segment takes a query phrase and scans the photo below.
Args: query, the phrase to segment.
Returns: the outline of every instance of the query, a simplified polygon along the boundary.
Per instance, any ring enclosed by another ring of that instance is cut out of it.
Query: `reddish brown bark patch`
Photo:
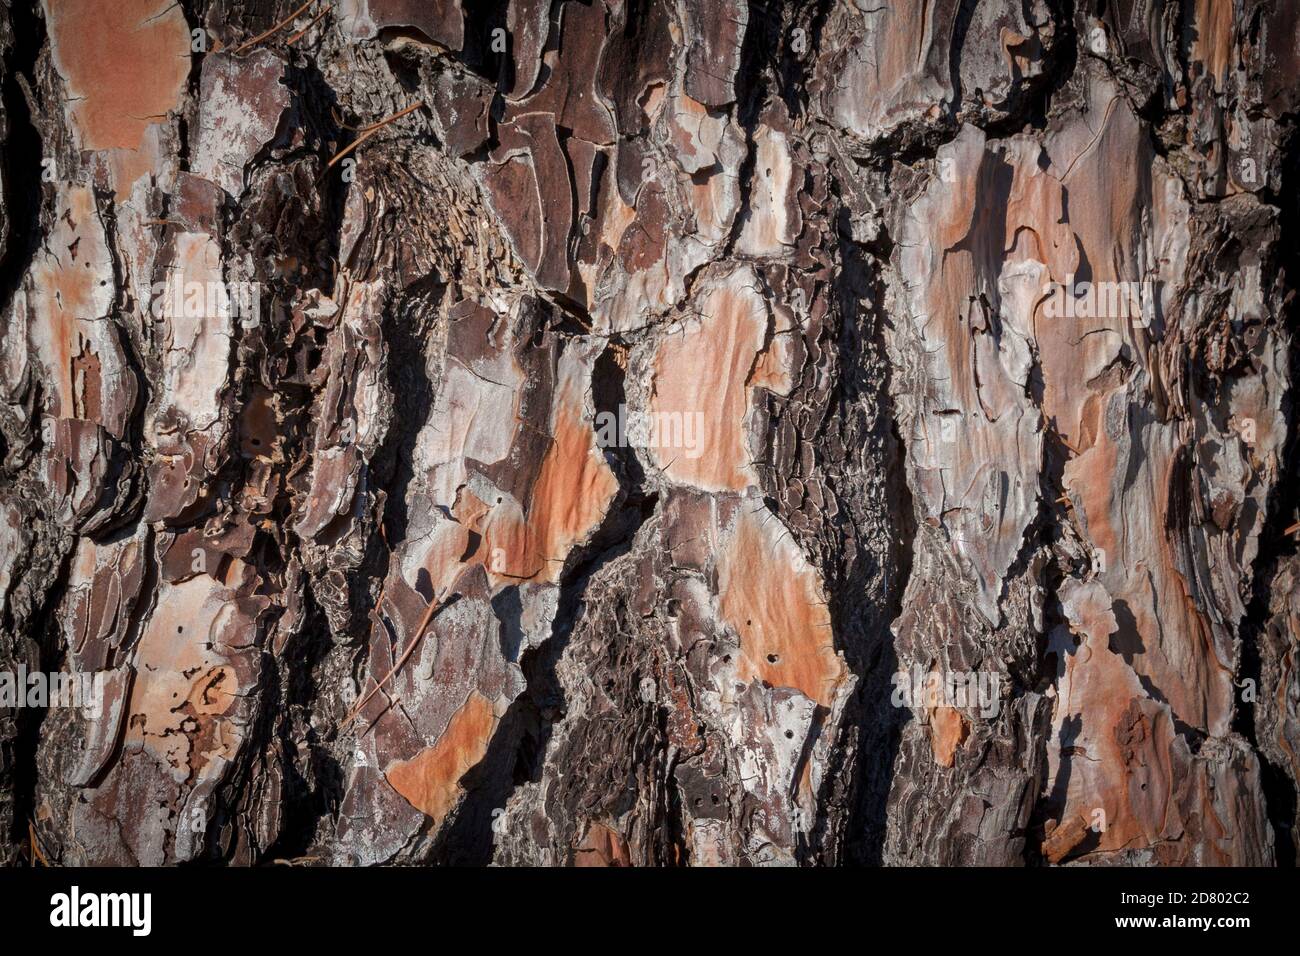
[[[778,520],[763,508],[749,503],[739,510],[734,536],[719,565],[719,589],[722,615],[740,637],[743,660],[736,676],[741,681],[757,679],[770,686],[792,687],[818,703],[828,707],[844,674],[843,664],[835,652],[831,622],[821,581]]]
[[[81,148],[91,150],[119,149],[138,153],[144,144],[146,130],[177,107],[190,70],[190,32],[181,7],[166,0],[125,0],[108,6],[92,0],[44,0],[54,64],[66,83],[70,117],[79,134]],[[145,168],[140,168],[142,156],[118,158],[116,187],[121,195]]]
[[[387,781],[414,807],[440,823],[455,804],[460,792],[458,782],[463,774],[482,759],[496,723],[490,702],[479,693],[471,693],[465,704],[454,714],[442,735],[433,746],[425,748],[409,761],[397,761],[386,770]]]
[[[746,434],[746,420],[749,410],[749,380],[765,338],[768,322],[765,304],[753,284],[753,274],[740,269],[705,292],[698,302],[703,317],[680,335],[665,336],[654,362],[655,381],[651,412],[661,416],[702,416],[700,442],[696,449],[658,448],[652,450],[669,478],[709,491],[739,491],[756,482]]]
[[[956,750],[965,740],[970,730],[960,712],[954,708],[942,706],[934,709],[930,718],[930,739],[935,761],[941,767],[950,768],[954,765]]]

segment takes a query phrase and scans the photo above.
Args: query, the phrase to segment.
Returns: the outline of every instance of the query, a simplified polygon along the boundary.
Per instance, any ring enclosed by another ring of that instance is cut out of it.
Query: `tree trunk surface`
[[[0,861],[63,864],[263,863],[576,865],[971,864],[1295,865],[1300,733],[1297,415],[1294,409],[1300,6],[1295,0],[890,0],[881,3],[712,0],[181,0],[0,0],[0,672]]]

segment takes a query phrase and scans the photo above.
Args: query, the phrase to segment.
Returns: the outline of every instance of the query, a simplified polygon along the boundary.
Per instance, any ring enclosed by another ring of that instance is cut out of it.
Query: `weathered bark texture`
[[[71,864],[230,862],[579,864],[1294,864],[1300,755],[1300,587],[1294,409],[1300,6],[1295,0],[826,0],[804,4],[726,0],[288,0],[0,0],[0,342],[0,671],[103,675],[103,708],[0,705],[0,859]],[[992,694],[924,693],[958,675]]]

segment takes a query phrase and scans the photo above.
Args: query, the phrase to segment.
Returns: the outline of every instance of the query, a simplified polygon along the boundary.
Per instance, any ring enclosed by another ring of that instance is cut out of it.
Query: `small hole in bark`
[[[711,801],[714,806],[720,805],[720,800],[717,794],[711,794]]]
[[[792,730],[785,730],[785,737],[788,739],[793,739],[794,735]]]
[[[767,654],[767,659],[769,663],[774,664],[778,663],[780,658],[778,654],[773,653]]]

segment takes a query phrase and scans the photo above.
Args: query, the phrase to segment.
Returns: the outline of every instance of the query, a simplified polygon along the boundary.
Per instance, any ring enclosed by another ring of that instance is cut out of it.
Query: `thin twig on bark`
[[[286,40],[286,46],[293,44],[307,33],[332,9],[328,6],[323,9],[304,28],[296,33]]]
[[[362,134],[355,141],[335,155],[327,164],[326,170],[332,167],[385,126],[406,115],[424,106],[423,101],[418,101],[412,105],[377,122],[361,130]]]
[[[440,609],[446,606],[455,595],[445,593],[444,596],[431,601],[412,638],[407,647],[387,674],[355,704],[339,727],[340,732],[346,729],[369,701],[404,665],[419,644],[431,620]]]
[[[237,55],[246,49],[259,43],[278,32],[290,23],[316,1],[308,0],[282,21],[263,33],[246,41],[233,51],[231,55]]]
[[[48,868],[50,865],[39,844],[33,822],[29,821],[29,839],[34,861],[39,860],[42,866]]]

